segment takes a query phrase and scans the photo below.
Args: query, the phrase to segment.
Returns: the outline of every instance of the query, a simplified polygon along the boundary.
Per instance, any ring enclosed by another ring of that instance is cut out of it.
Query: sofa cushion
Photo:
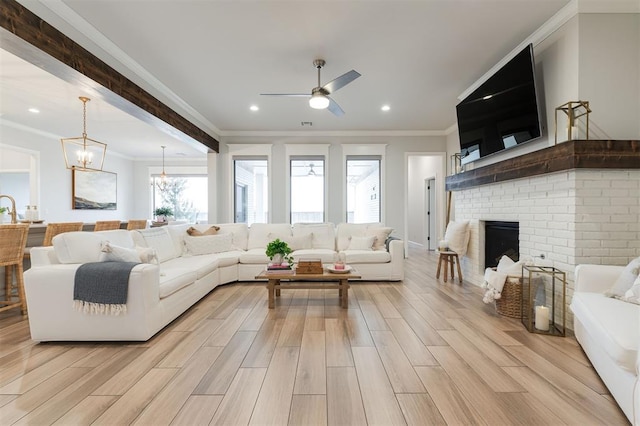
[[[303,249],[312,249],[312,240],[313,236],[312,234],[296,236],[278,236],[275,234],[269,234],[269,241],[272,241],[278,238],[282,241],[287,243],[287,244],[292,251]]]
[[[174,258],[162,264],[161,269],[161,273],[162,273],[168,270],[176,269],[180,270],[185,269],[196,273],[196,279],[200,279],[213,271],[219,267],[219,261],[216,255],[211,254],[207,255],[190,256]]]
[[[153,228],[131,231],[139,233],[142,236],[147,247],[153,248],[157,252],[158,259],[161,263],[179,256],[183,253],[177,249],[177,244],[172,237],[168,230],[169,226]],[[180,226],[172,226],[172,231],[174,231]],[[186,232],[186,228],[182,231]]]
[[[187,231],[191,225],[188,224],[178,224],[174,225],[169,225],[164,227],[171,237],[175,248],[175,253],[180,256],[186,253],[186,250],[184,240],[187,235]]]
[[[168,267],[162,264],[160,272],[159,295],[161,299],[166,297],[180,290],[181,289],[193,284],[197,278],[197,272],[186,267],[176,267],[178,266]]]
[[[239,259],[240,255],[244,253],[244,251],[236,250],[224,252],[215,255],[218,260],[219,267],[223,267],[236,265],[239,263]]]
[[[320,249],[324,249],[335,250],[335,245],[336,233],[334,223],[295,223],[292,227],[292,233],[294,237],[310,235],[312,237],[311,242],[311,247],[307,248]]]
[[[339,253],[344,257],[344,261],[348,264],[367,263],[386,263],[391,261],[391,256],[389,252],[385,251],[361,250],[345,250]]]
[[[331,263],[335,262],[337,255],[335,251],[331,249],[302,249],[302,250],[293,251],[292,255],[296,263],[300,261],[306,259],[320,259],[322,263]]]
[[[234,250],[246,250],[248,241],[248,227],[246,223],[225,223],[216,225],[220,228],[217,235],[231,233],[232,234],[233,242],[233,246]],[[196,229],[201,229],[196,225]]]
[[[250,249],[243,253],[239,257],[239,262],[243,264],[264,264],[266,268],[266,266],[270,260],[268,256],[265,253],[266,247],[264,248],[258,248]]]
[[[249,234],[247,246],[247,250],[263,248],[261,249],[265,250],[269,242],[277,238],[292,237],[291,225],[286,223],[275,224],[253,223],[249,229]],[[270,235],[274,235],[272,239],[270,239]]]
[[[222,234],[220,235],[214,235],[192,236],[188,235],[184,237],[185,245],[187,254],[192,255],[201,255],[225,252],[232,250],[232,234]]]
[[[157,264],[157,256],[154,249],[143,247],[129,248],[118,246],[107,241],[103,241],[99,261],[102,262],[114,261],[119,262],[155,263]]]
[[[601,293],[575,292],[572,299],[571,308],[575,316],[583,325],[585,329],[592,337],[594,341],[601,342],[602,348],[614,361],[618,365],[631,372],[635,372],[635,364],[638,354],[638,350],[640,343],[640,326],[637,321],[640,316],[640,305],[626,303],[616,299],[608,297]]]
[[[347,249],[349,245],[351,237],[355,236],[358,237],[365,237],[368,225],[369,224],[359,224],[345,223],[341,223],[337,226],[336,233],[336,247],[337,251],[341,251]]]
[[[352,236],[349,240],[349,244],[346,250],[365,250],[369,251],[373,250],[373,245],[375,241],[376,237],[374,236],[364,236],[360,237],[358,236]]]
[[[134,248],[135,244],[129,231],[125,230],[111,230],[107,231],[90,232],[80,231],[69,232],[56,235],[52,241],[55,253],[60,263],[69,264],[81,264],[91,262],[99,262],[102,251],[102,243],[107,241],[121,247],[128,248]]]
[[[367,227],[366,234],[368,236],[374,236],[375,238],[373,245],[373,250],[380,250],[387,251],[386,242],[389,236],[394,229],[389,227],[370,225],[372,226]]]

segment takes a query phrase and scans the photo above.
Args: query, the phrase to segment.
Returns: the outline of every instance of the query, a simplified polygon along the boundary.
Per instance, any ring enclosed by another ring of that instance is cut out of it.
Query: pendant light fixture
[[[166,146],[162,145],[164,146],[161,146],[162,150],[162,171],[159,177],[155,179],[154,178],[155,183],[160,191],[163,192],[167,190],[168,188],[168,179],[167,175],[165,171],[165,152]]]
[[[313,168],[314,166],[313,162],[312,164],[311,162],[309,166],[308,176],[316,176],[316,173]]]
[[[63,138],[61,140],[66,167],[68,169],[73,169],[85,171],[102,171],[106,151],[106,144],[87,137],[86,124],[86,105],[90,98],[82,96],[78,98],[83,102],[83,132],[81,137]]]

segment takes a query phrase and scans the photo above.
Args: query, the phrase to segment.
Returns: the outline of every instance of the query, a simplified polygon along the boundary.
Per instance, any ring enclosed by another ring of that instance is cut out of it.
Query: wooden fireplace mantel
[[[562,171],[576,169],[640,169],[640,140],[573,140],[496,163],[454,175],[446,177],[446,191],[456,191],[478,186]]]

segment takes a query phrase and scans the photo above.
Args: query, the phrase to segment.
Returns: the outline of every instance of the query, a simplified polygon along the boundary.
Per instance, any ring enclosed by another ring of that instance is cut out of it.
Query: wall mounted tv
[[[466,164],[495,153],[535,139],[541,136],[540,118],[536,93],[535,68],[532,45],[530,44],[521,51],[474,91],[456,106],[462,163]]]

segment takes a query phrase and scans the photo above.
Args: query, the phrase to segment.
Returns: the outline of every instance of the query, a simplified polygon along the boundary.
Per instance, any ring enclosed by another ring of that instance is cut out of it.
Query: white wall
[[[117,210],[72,210],[72,186],[71,171],[66,169],[60,141],[53,135],[33,132],[9,125],[5,122],[0,121],[0,143],[9,147],[13,146],[38,152],[40,156],[40,168],[39,199],[36,203],[40,212],[40,218],[48,222],[80,221],[91,224],[97,220],[126,220],[132,217],[134,201],[133,180],[133,162],[108,151],[108,147],[103,170],[117,173],[118,184],[117,189]],[[24,210],[25,206],[18,206],[18,211]]]

